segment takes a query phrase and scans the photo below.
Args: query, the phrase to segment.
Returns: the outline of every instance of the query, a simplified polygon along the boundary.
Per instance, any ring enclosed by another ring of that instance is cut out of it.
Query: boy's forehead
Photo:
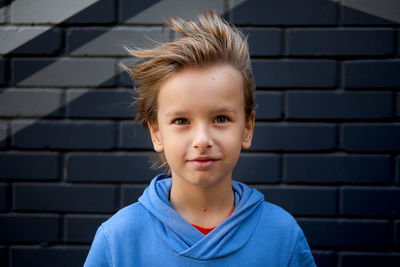
[[[161,85],[161,89],[164,87],[175,87],[180,89],[180,87],[189,89],[191,88],[195,88],[199,86],[215,87],[215,89],[222,87],[228,89],[236,90],[239,86],[243,90],[241,74],[235,69],[229,65],[215,65],[217,66],[203,67],[188,67],[184,68],[171,77],[167,80]]]
[[[244,100],[243,85],[240,73],[228,65],[223,66],[213,66],[206,68],[193,67],[184,69],[168,80],[161,86],[158,101],[161,105],[160,109],[168,109],[168,112],[174,110],[191,110],[198,108],[207,107],[211,109],[225,109],[223,110],[233,109],[238,110],[244,108]]]
[[[193,88],[197,86],[203,86],[207,87],[211,86],[215,86],[215,89],[218,89],[219,87],[223,87],[227,89],[236,90],[239,86],[241,91],[244,91],[243,80],[241,73],[232,66],[228,64],[215,64],[217,65],[203,66],[184,67],[161,84],[160,90],[164,87],[169,87],[173,86],[178,88],[183,87],[188,89]]]

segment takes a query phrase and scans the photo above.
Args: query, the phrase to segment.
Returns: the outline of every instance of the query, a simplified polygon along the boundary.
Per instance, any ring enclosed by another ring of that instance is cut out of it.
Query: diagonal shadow
[[[4,58],[10,58],[16,56],[38,56],[36,53],[45,52],[46,47],[43,47],[43,43],[51,43],[54,39],[54,29],[50,27],[50,29],[37,36],[33,39],[16,48],[4,55]],[[29,68],[25,68],[24,71],[18,73],[7,85],[20,85],[23,81],[44,69],[50,65],[55,63],[60,59],[56,58],[51,58],[45,61],[35,62],[31,62],[32,64]],[[67,23],[75,23],[83,21],[86,16],[93,16],[94,12],[96,15],[102,15],[96,13],[99,10],[105,10],[105,1],[98,1],[87,8],[77,13],[59,24],[53,26],[56,28]],[[92,40],[97,38],[105,32],[99,31],[97,32],[93,31],[79,41],[75,43],[73,48],[77,49]],[[141,12],[141,11],[150,7],[159,1],[154,0],[152,1],[141,1],[140,8],[130,9],[124,13],[129,12],[129,16],[132,17]],[[115,80],[116,77],[106,77],[106,80],[102,83],[98,85],[98,87],[115,85],[115,83],[109,82]],[[61,51],[55,51],[56,54]]]
[[[29,55],[37,57],[39,55],[31,53],[40,51],[44,48],[41,46],[44,40],[51,40],[52,32],[52,28],[24,44],[16,48],[4,56],[6,58],[10,58]],[[58,58],[49,58],[47,61],[33,62],[25,72],[20,72],[8,85],[20,85],[23,81],[39,72],[47,67],[61,60]],[[260,8],[260,6],[268,5],[268,3],[261,1],[242,1],[236,6],[232,7],[231,13],[233,14],[233,18],[232,22],[240,24],[249,22],[243,19],[247,13],[257,6]],[[55,25],[55,27],[61,26],[67,23],[79,22],[86,16],[94,13],[100,8],[104,7],[104,1],[99,1],[83,10],[82,10],[59,24]],[[151,0],[153,1],[143,1],[136,5],[135,8],[128,8],[124,9],[123,14],[120,19],[126,21],[161,1]],[[383,23],[393,24],[394,22],[368,14],[362,12],[349,7],[344,7],[347,12],[355,12],[365,20],[377,21],[378,20]],[[75,43],[73,49],[76,50],[105,33],[100,31],[98,32],[94,32],[86,36],[79,41]],[[115,86],[117,78],[120,74],[109,77],[104,77],[104,80],[100,83],[95,86],[97,87],[108,87]],[[42,118],[52,117],[56,114],[65,114],[65,107],[62,106],[51,112]],[[269,22],[261,20],[264,18],[253,18],[257,22],[254,24]],[[294,2],[289,0],[283,0],[286,4]],[[308,0],[312,2],[321,1],[317,0]],[[121,78],[127,80],[125,75]],[[5,90],[1,90],[0,95]],[[337,9],[339,5],[335,4]],[[76,99],[72,101],[80,101]]]

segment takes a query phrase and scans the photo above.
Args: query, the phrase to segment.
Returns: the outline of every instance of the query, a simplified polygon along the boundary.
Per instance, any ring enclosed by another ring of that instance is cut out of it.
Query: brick
[[[384,252],[386,253],[366,252],[341,252],[339,255],[339,265],[337,265],[341,267],[364,266],[376,266],[395,267],[399,265],[400,259],[400,253],[390,253]]]
[[[341,138],[342,142],[342,147],[346,150],[351,151],[374,152],[393,152],[400,151],[400,124],[388,124],[378,123],[362,124],[351,123],[347,124],[342,124],[342,134]]]
[[[13,267],[22,267],[26,266],[35,267],[51,267],[55,266],[60,267],[75,267],[82,266],[88,253],[89,249],[88,247],[78,247],[58,246],[56,247],[12,247],[11,250],[10,257]]]
[[[400,87],[400,76],[398,75],[400,72],[400,61],[386,60],[360,60],[356,61],[350,61],[344,62],[344,86],[348,88],[395,88]]]
[[[256,105],[256,118],[257,120],[261,119],[278,119],[282,118],[282,94],[277,92],[270,92],[258,91],[255,93]]]
[[[312,254],[315,262],[318,267],[334,267],[335,257],[334,252],[330,251],[322,251],[312,250]]]
[[[77,23],[88,22],[112,22],[114,17],[113,8],[113,0],[105,0],[97,1],[93,0],[87,1],[78,1],[73,4],[60,1],[36,0],[19,0],[21,1],[11,3],[11,22],[14,23],[41,24],[58,24],[67,20]],[[95,2],[101,2],[96,5]]]
[[[129,87],[132,88],[135,86],[135,82],[133,81],[128,73],[120,69],[119,75],[119,79],[121,86]],[[122,59],[119,63],[119,65],[123,65],[129,67],[132,65],[139,63],[139,60],[136,59],[131,57],[132,58],[126,58]]]
[[[239,28],[246,37],[247,35],[247,40],[249,47],[249,52],[251,56],[278,56],[282,54],[282,46],[283,48],[282,41],[282,30],[275,28],[264,29],[266,28]]]
[[[396,42],[400,43],[400,28],[397,32],[397,33],[398,39],[397,37],[398,41]],[[398,54],[400,57],[400,46],[398,46]]]
[[[134,203],[138,201],[138,199],[142,194],[147,185],[126,185],[122,187],[121,192],[121,203],[122,207],[124,207]],[[150,179],[147,181],[150,182]]]
[[[130,47],[131,46],[143,48],[148,48],[152,47],[157,43],[168,41],[166,34],[163,39],[162,27],[137,27],[133,28],[121,27],[115,27],[113,28],[75,28],[70,30],[67,35],[67,52],[72,55],[91,55],[124,56],[128,55],[127,51],[122,47],[126,46]]]
[[[130,90],[112,89],[97,90],[79,89],[71,89],[67,91],[67,116],[75,118],[133,118],[134,114],[133,110],[130,106],[132,99],[132,93]]]
[[[9,188],[7,184],[0,184],[0,212],[3,211],[7,211],[8,209],[9,204],[10,200]]]
[[[314,87],[323,88],[331,88],[336,86],[337,82],[336,63],[331,60],[253,60],[252,65],[255,82],[258,88],[279,88],[283,87],[286,88],[290,87],[299,88],[310,88]]]
[[[258,0],[248,1],[234,0],[232,3],[234,7],[231,12],[233,18],[232,21],[235,24],[266,25],[333,25],[337,23],[337,4],[334,2],[313,0],[301,1],[301,2],[293,0],[276,0],[266,1]]]
[[[400,203],[400,188],[390,188],[364,187],[360,188],[354,187],[345,187],[341,189],[341,200],[340,204],[341,214],[345,216],[358,216],[381,217],[393,217],[400,218],[400,206],[397,204]]]
[[[115,85],[115,61],[112,59],[93,59],[86,58],[84,59],[70,58],[48,59],[50,58],[36,59],[24,59],[14,59],[12,63],[13,73],[13,83],[20,86],[96,86],[111,86]]]
[[[0,121],[0,149],[1,147],[5,147],[7,146],[8,128],[8,124],[2,121]],[[0,100],[1,98],[1,91],[0,93]],[[1,110],[1,106],[0,104],[0,108]]]
[[[246,153],[242,153],[237,164],[234,169],[233,174],[233,178],[239,181],[247,183],[278,183],[281,178],[281,160],[279,155],[267,154]]]
[[[389,92],[321,92],[299,91],[287,92],[287,117],[291,119],[384,119],[393,117],[393,94]]]
[[[400,117],[400,94],[397,94],[397,106],[396,104],[397,108],[397,117]]]
[[[119,140],[119,148],[138,149],[145,149],[152,150],[153,147],[150,135],[148,129],[144,129],[138,122],[135,126],[134,120],[130,121],[124,121],[119,124],[119,131],[120,135]]]
[[[90,243],[92,242],[97,229],[101,224],[103,222],[107,220],[109,216],[93,215],[67,215],[65,218],[65,241],[69,243]]]
[[[397,248],[400,248],[400,221],[395,221],[394,224],[394,243]]]
[[[0,23],[5,23],[7,16],[6,18],[7,12],[6,13],[7,8],[6,5],[6,1],[1,1],[0,4]],[[0,263],[2,262],[1,260]],[[4,266],[6,266],[5,264]]]
[[[344,0],[341,6],[342,8],[342,22],[346,25],[389,25],[397,24],[396,20],[391,20],[389,17],[396,16],[400,11],[397,4],[397,11],[395,5],[396,1],[389,1],[382,5],[378,2],[373,1],[357,0]]]
[[[0,215],[0,242],[5,243],[29,243],[52,242],[60,242],[60,230],[59,215],[35,215],[7,214],[5,215]]]
[[[336,189],[323,187],[308,187],[300,186],[302,187],[284,186],[261,186],[258,188],[264,195],[266,201],[274,203],[285,209],[294,216],[335,216],[337,208],[336,203],[337,199],[336,194]]]
[[[0,27],[0,37],[4,40],[0,50],[0,54],[8,54],[19,55],[23,54],[42,55],[50,55],[59,52],[62,46],[62,31],[58,28],[51,28],[47,26],[36,26],[31,27],[25,26],[21,27],[11,26],[6,26],[4,27]]]
[[[395,180],[396,178],[396,183],[399,184],[400,184],[400,159],[399,155],[396,159],[396,168],[395,166],[396,170],[396,176]]]
[[[119,22],[139,24],[163,24],[169,16],[173,16],[185,18],[196,18],[196,11],[214,10],[221,14],[224,12],[224,0],[210,0],[198,1],[194,0],[182,1],[177,0],[159,1],[144,1],[139,3],[135,1],[125,0],[120,0],[120,13]]]
[[[11,88],[0,92],[0,116],[5,117],[58,117],[63,115],[62,98],[62,90],[52,89],[19,89]]]
[[[304,232],[311,247],[316,248],[338,248],[342,249],[346,248],[369,249],[381,249],[390,247],[392,243],[392,235],[389,221],[375,220],[368,220],[326,219],[299,219],[298,222]]]
[[[114,145],[114,135],[113,122],[107,121],[46,121],[44,120],[40,121],[21,120],[17,121],[13,121],[11,125],[13,136],[13,146],[21,148],[47,148],[70,149],[111,149]]]
[[[332,149],[336,147],[336,126],[333,124],[304,124],[292,123],[288,124],[284,123],[257,123],[255,127],[251,150],[264,151],[300,151],[304,150],[311,151],[319,151]]]
[[[291,155],[289,154],[284,157],[284,180],[291,183],[342,183],[357,184],[362,183],[385,184],[391,182],[391,164],[389,156],[379,155],[344,155],[340,154],[326,155]]]
[[[52,152],[6,152],[1,154],[0,155],[0,167],[1,165],[0,179],[11,180],[59,180],[59,170],[58,160],[59,154]]]
[[[9,266],[8,254],[8,249],[5,247],[0,246],[0,266]],[[0,12],[0,15],[1,17],[1,15],[2,14]],[[0,11],[1,12],[1,9],[0,10]],[[1,8],[1,6],[0,7]]]
[[[15,195],[14,208],[18,211],[33,211],[56,212],[84,212],[91,213],[95,212],[104,213],[111,213],[116,211],[116,207],[115,203],[116,199],[116,190],[115,186],[107,185],[98,186],[80,185],[46,184],[34,183],[36,184],[16,184],[14,190]]]
[[[6,69],[7,69],[6,65],[6,61],[2,59],[0,59],[0,85],[6,84],[8,81],[8,79],[6,77],[6,72],[7,74]]]
[[[110,153],[106,154],[90,153],[72,153],[68,154],[66,159],[67,177],[68,181],[104,182],[149,182],[158,172],[151,169],[150,155],[151,157],[155,153],[145,153]]]
[[[116,5],[116,1],[110,0],[100,0],[96,1],[91,1],[94,3],[89,6],[81,10],[64,21],[63,24],[105,24],[114,23],[116,20],[115,14],[116,10],[115,3]]]
[[[381,56],[392,55],[394,52],[394,31],[390,29],[292,29],[287,31],[288,54],[294,56],[372,56]]]

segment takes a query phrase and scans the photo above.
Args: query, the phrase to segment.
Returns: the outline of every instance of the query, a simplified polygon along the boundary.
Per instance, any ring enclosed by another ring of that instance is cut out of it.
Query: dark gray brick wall
[[[341,213],[346,216],[363,216],[386,217],[400,218],[400,206],[397,204],[400,203],[400,188],[365,187],[345,187],[341,189],[341,204],[340,202]]]
[[[99,59],[88,58],[84,59],[70,58],[51,59],[39,58],[19,58],[14,60],[12,65],[13,75],[13,84],[20,86],[76,86],[80,87],[85,86],[115,86],[115,76],[116,62],[112,59],[107,59],[103,58]],[[93,70],[88,72],[87,70]]]
[[[59,89],[33,89],[10,88],[0,91],[0,116],[12,118],[19,117],[60,117],[64,115],[63,108],[63,91]]]
[[[234,0],[233,3],[238,4],[233,10],[232,15],[233,19],[233,23],[238,24],[263,25],[333,25],[337,23],[337,5],[329,1],[307,0],[302,3],[295,0],[279,0],[265,1],[261,0],[247,1]],[[257,12],[257,10],[262,10],[262,12]]]
[[[63,267],[76,266],[80,266],[85,259],[89,250],[89,247],[73,246],[63,246],[59,247],[50,247],[46,248],[36,247],[11,247],[10,260],[12,262],[12,266],[22,267],[27,265],[29,262],[29,266],[36,267],[45,267],[58,266]]]
[[[253,72],[257,88],[294,88],[298,87],[303,88],[331,88],[337,85],[337,74],[336,63],[332,60],[307,60],[297,59],[295,60],[253,60],[252,64],[253,68]]]
[[[387,248],[385,249],[393,248],[393,242],[391,224],[389,221],[383,220],[370,220],[344,219],[340,220],[324,219],[300,219],[299,223],[306,235],[311,246],[318,248],[333,248],[342,247],[348,249],[352,249],[357,248],[361,250],[372,249]]]
[[[362,183],[370,183],[377,184],[384,183],[389,184],[391,181],[391,160],[389,155],[345,155],[341,154],[325,155],[299,155],[289,154],[285,156],[284,167],[285,175],[284,179],[288,182],[295,183]]]
[[[0,242],[5,243],[29,243],[52,242],[60,242],[60,219],[58,215],[29,215],[11,214],[6,215],[0,215]]]
[[[2,121],[0,121],[0,147],[5,147],[7,145],[8,129],[8,124]]]
[[[55,152],[4,152],[0,154],[0,162],[2,171],[0,173],[0,178],[3,180],[57,180],[61,178],[59,172],[59,153]]]
[[[344,86],[347,88],[396,88],[400,87],[400,81],[398,73],[400,72],[400,60],[358,60],[356,61],[348,61],[344,62]]]
[[[140,47],[147,47],[156,42],[168,41],[170,39],[163,40],[161,27],[145,27],[141,28],[115,27],[113,28],[74,28],[69,31],[67,35],[67,53],[74,55],[92,55],[101,56],[105,55],[110,56],[126,55],[126,53],[122,46],[129,46],[133,42]]]
[[[114,139],[113,122],[107,121],[49,121],[43,120],[39,121],[23,120],[19,120],[11,122],[12,138],[12,145],[17,148],[40,149],[50,148],[63,149],[111,149],[114,145]]]
[[[14,209],[17,211],[32,211],[55,212],[77,212],[108,213],[116,211],[116,190],[115,186],[109,185],[76,185],[54,184],[41,184],[43,183],[29,184],[22,183],[14,186]]]
[[[69,243],[90,243],[93,239],[97,229],[101,224],[103,222],[107,220],[110,216],[92,215],[67,215],[64,222],[65,228],[65,241]]]
[[[367,124],[355,124],[349,123],[343,125],[342,130],[342,136],[343,148],[349,151],[381,152],[387,151],[392,152],[400,152],[400,124],[388,124],[390,123],[382,124],[373,123]]]
[[[394,41],[394,31],[391,29],[353,29],[295,29],[287,31],[288,54],[294,56],[361,56],[365,55],[370,56],[378,56],[393,55],[395,50]]]
[[[251,56],[280,56],[283,52],[282,45],[283,39],[281,30],[277,28],[271,28],[267,29],[259,28],[240,28],[244,35],[248,37],[248,41],[250,52],[249,50]]]
[[[233,174],[234,178],[259,189],[268,201],[279,205],[295,216],[309,241],[317,265],[324,267],[371,266],[398,266],[400,261],[400,61],[399,1],[330,0],[251,0],[163,1],[101,0],[68,2],[45,0],[0,1],[0,266],[82,266],[97,227],[119,209],[136,202],[151,178],[159,172],[150,168],[154,154],[148,132],[134,122],[135,110],[131,107],[133,83],[117,64],[133,64],[123,46],[150,47],[155,43],[171,40],[174,35],[167,30],[163,33],[163,23],[170,15],[194,18],[197,10],[214,9],[239,28],[248,39],[256,87],[256,128],[252,147],[241,155]]]
[[[339,258],[340,266],[346,267],[355,266],[381,266],[394,267],[398,265],[400,261],[400,253],[387,254],[383,253],[375,253],[367,254],[369,253],[351,252],[345,252],[340,254]]]
[[[255,128],[251,150],[264,151],[297,151],[308,150],[313,151],[334,149],[336,145],[336,128],[334,124],[286,124],[258,123]]]
[[[21,55],[54,55],[61,52],[62,46],[62,39],[63,37],[61,29],[55,27],[51,28],[47,26],[22,27],[8,26],[5,27],[0,27],[0,35],[10,37],[8,38],[14,37],[22,44],[17,48],[12,50],[10,54]],[[8,49],[6,51],[5,49],[10,47],[6,46],[0,50],[0,54],[4,54],[9,52]],[[23,43],[22,40],[29,39],[34,36],[38,36],[27,43]]]
[[[133,110],[130,106],[132,101],[133,96],[131,91],[126,89],[108,89],[100,90],[78,89],[69,89],[66,94],[67,110],[67,116],[74,118],[134,118],[134,114]]]
[[[6,74],[7,76],[7,74],[6,70],[7,72],[6,61],[4,59],[0,59],[0,85],[2,85],[6,83],[7,79]]]
[[[293,119],[378,119],[388,119],[394,117],[393,110],[393,94],[389,92],[321,92],[299,91],[287,92],[287,108],[286,113],[288,118]]]

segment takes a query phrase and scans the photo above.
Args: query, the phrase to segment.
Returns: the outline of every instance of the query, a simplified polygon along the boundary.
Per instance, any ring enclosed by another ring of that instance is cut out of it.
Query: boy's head
[[[254,121],[254,86],[247,44],[243,34],[223,20],[215,12],[209,11],[204,14],[198,13],[198,22],[176,18],[170,18],[167,23],[168,27],[182,36],[178,39],[149,49],[128,50],[132,56],[146,60],[141,63],[125,68],[138,85],[135,89],[137,114],[135,119],[142,122],[143,127],[158,128],[159,99],[160,89],[172,78],[188,69],[195,70],[210,69],[216,66],[230,69],[235,75],[243,94],[243,110],[245,121]],[[160,166],[168,166],[164,151],[160,150],[161,162]],[[198,99],[198,101],[207,101],[207,99]]]

